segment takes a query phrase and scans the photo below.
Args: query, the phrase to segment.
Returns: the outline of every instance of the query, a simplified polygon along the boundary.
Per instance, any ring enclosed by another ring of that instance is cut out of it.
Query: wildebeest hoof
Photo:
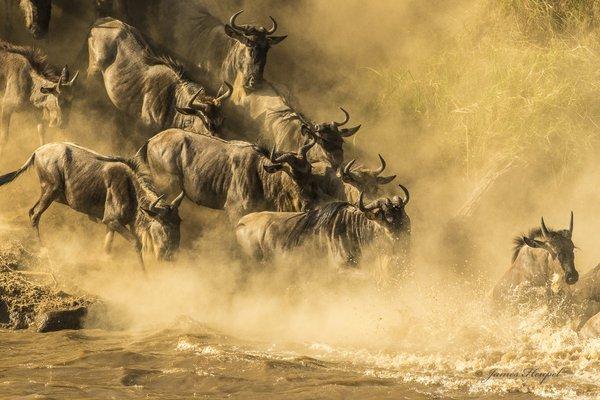
[[[37,332],[43,333],[44,332],[50,332],[68,329],[81,329],[83,326],[83,321],[87,313],[87,307],[80,307],[75,309],[51,311],[43,314],[37,321]]]

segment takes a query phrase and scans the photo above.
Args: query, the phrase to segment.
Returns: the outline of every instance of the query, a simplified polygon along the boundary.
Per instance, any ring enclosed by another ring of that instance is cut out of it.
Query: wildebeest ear
[[[253,43],[250,40],[243,35],[234,30],[232,27],[226,24],[225,27],[225,32],[227,36],[238,41],[247,46],[249,46]]]
[[[544,242],[538,240],[532,239],[531,239],[528,237],[524,236],[523,239],[524,243],[528,246],[534,248],[545,248],[546,246]]]
[[[184,115],[196,115],[196,110],[192,109],[193,108],[181,107],[176,107],[177,112],[178,112]]]
[[[275,45],[279,43],[285,39],[286,37],[287,39],[287,35],[283,36],[272,36],[268,37],[268,41],[270,45]]]
[[[46,94],[50,94],[55,92],[55,87],[41,87],[40,89],[41,93]]]
[[[392,182],[396,177],[396,175],[391,175],[393,176],[381,177],[382,176],[377,177],[377,183],[380,185],[386,184]]]
[[[274,173],[283,169],[283,165],[281,164],[273,164],[269,165],[263,165],[264,170],[269,173]]]
[[[141,210],[147,215],[150,217],[155,218],[158,214],[157,212],[147,209],[143,207],[140,207],[140,211]]]

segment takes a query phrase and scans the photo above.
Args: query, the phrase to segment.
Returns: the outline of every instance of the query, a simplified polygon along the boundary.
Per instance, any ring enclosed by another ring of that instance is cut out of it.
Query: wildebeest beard
[[[40,39],[45,37],[48,32],[51,16],[52,0],[20,0],[20,6],[24,14],[26,27],[35,39]]]

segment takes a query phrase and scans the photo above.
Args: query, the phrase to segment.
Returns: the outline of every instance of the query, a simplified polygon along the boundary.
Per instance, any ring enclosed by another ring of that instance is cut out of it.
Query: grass
[[[600,29],[596,26],[598,3],[593,1],[554,1],[513,0],[500,3],[491,2],[480,14],[466,22],[464,29],[456,36],[448,38],[435,58],[427,57],[406,68],[373,71],[385,89],[378,98],[375,107],[382,116],[396,115],[402,125],[416,128],[419,143],[434,140],[440,150],[435,158],[452,162],[463,177],[477,176],[492,166],[518,159],[532,168],[544,168],[559,186],[573,170],[580,168],[585,158],[581,156],[594,149],[600,130]]]

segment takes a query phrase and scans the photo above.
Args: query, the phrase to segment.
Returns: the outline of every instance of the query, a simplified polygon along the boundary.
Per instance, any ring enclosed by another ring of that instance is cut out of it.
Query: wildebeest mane
[[[0,51],[5,51],[21,55],[26,58],[34,70],[39,74],[52,81],[58,81],[60,74],[60,70],[48,62],[46,56],[39,50],[35,48],[22,46],[18,46],[0,39]]]
[[[71,146],[78,148],[94,155],[95,158],[101,161],[110,162],[118,162],[124,164],[131,169],[134,177],[144,191],[153,193],[155,195],[159,194],[154,184],[151,176],[143,161],[135,157],[133,158],[129,158],[111,155],[103,155],[92,150],[85,148],[74,143],[67,143]]]
[[[297,220],[287,236],[284,245],[287,248],[292,248],[301,244],[304,238],[315,233],[324,233],[328,239],[337,239],[341,237],[351,242],[359,244],[363,244],[371,240],[373,236],[372,225],[361,212],[355,212],[355,206],[345,202],[333,202],[316,209],[310,210],[292,218],[297,218]]]

